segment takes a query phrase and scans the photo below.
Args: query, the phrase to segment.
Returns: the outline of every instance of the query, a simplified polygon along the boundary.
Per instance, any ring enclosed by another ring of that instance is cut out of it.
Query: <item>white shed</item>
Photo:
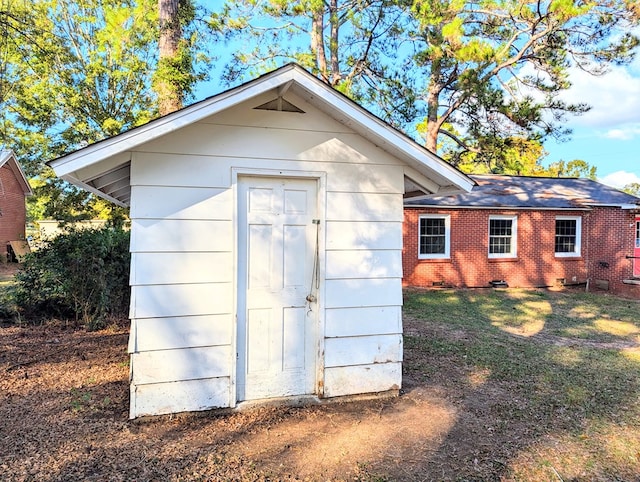
[[[295,64],[290,64],[245,84],[50,162],[58,176],[131,209],[131,329],[129,347],[131,359],[130,417],[236,406],[252,401],[285,397],[320,399],[366,393],[397,392],[401,386],[402,342],[401,307],[403,197],[471,189],[472,180]]]

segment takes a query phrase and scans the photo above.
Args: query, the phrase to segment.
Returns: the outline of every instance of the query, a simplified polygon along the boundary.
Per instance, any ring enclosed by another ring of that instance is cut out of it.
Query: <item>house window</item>
[[[516,257],[517,233],[517,216],[490,216],[489,221],[489,258],[495,258]]]
[[[419,217],[419,258],[426,259],[449,258],[450,254],[450,217],[447,215],[424,215]]]
[[[636,229],[635,244],[635,248],[640,248],[640,221],[636,221]]]
[[[581,217],[557,216],[555,224],[555,255],[558,257],[569,257],[581,255]]]

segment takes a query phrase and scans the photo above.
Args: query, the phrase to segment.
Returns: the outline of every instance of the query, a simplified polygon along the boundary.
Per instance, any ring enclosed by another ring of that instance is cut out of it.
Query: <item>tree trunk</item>
[[[318,70],[324,82],[329,83],[330,81],[327,67],[326,54],[323,35],[324,25],[324,12],[322,6],[312,12],[311,46],[312,52],[314,53]]]
[[[441,86],[438,81],[441,74],[439,60],[434,60],[431,65],[431,69],[427,95],[427,127],[425,135],[425,147],[433,153],[437,153],[437,141],[440,128],[444,120],[438,117],[439,103],[439,98],[441,90]]]
[[[175,58],[178,54],[179,45],[182,35],[181,27],[179,19],[179,6],[180,0],[158,0],[160,33],[159,42],[159,58],[161,63]],[[162,78],[157,81],[156,90],[158,95],[159,111],[160,115],[165,115],[180,109],[182,106],[183,94],[178,87],[167,78]]]
[[[335,87],[342,79],[339,62],[339,21],[337,0],[331,0],[329,7],[330,37],[330,48],[331,70],[331,79],[330,84]]]

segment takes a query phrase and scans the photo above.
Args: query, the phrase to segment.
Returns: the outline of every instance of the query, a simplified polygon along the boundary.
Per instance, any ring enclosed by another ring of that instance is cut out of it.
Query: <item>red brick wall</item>
[[[6,246],[8,241],[17,240],[25,239],[26,208],[25,203],[25,196],[21,186],[10,167],[6,164],[0,168],[0,256],[6,256]]]
[[[585,283],[590,277],[590,286],[595,286],[595,279],[609,281],[609,290],[625,294],[630,286],[622,284],[623,279],[631,277],[632,264],[625,256],[633,254],[634,231],[632,226],[635,215],[617,208],[597,208],[590,211],[574,211],[492,210],[417,208],[405,208],[404,223],[403,272],[405,286],[430,287],[437,283],[457,287],[488,287],[491,280],[505,280],[510,287],[537,287],[558,285],[558,279],[565,279],[567,283]],[[451,230],[450,259],[418,259],[418,238],[419,218],[420,214],[449,214]],[[517,215],[517,256],[512,258],[489,259],[488,254],[488,228],[490,215]],[[556,216],[582,216],[581,257],[556,257],[554,252]],[[640,289],[631,288],[631,296],[640,296]]]
[[[590,219],[587,236],[588,250],[588,271],[593,283],[597,281],[604,281],[608,283],[610,291],[629,296],[640,297],[640,287],[624,284],[622,280],[632,278],[633,272],[632,260],[625,257],[633,255],[635,236],[635,214],[626,210],[602,207],[593,209],[589,215]]]

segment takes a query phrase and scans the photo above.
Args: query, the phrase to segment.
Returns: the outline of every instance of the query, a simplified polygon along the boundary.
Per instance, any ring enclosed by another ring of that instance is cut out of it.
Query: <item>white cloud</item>
[[[572,87],[567,91],[562,93],[561,99],[570,103],[585,103],[591,106],[591,110],[582,116],[573,117],[571,123],[577,126],[582,126],[605,129],[612,128],[614,136],[622,134],[614,131],[619,130],[625,130],[621,127],[630,124],[640,124],[640,74],[634,65],[627,67],[613,67],[606,74],[599,76],[594,76],[578,69],[572,69],[570,76]],[[633,137],[639,133],[632,130],[624,134]]]
[[[571,88],[558,94],[561,101],[571,104],[585,103],[592,108],[585,114],[578,116],[567,114],[566,121],[569,127],[586,127],[600,131],[598,135],[602,137],[619,140],[629,140],[640,137],[640,50],[633,62],[626,66],[612,66],[604,75],[596,76],[574,67],[569,70],[569,78],[572,84]],[[520,70],[519,75],[535,75],[536,73],[531,65],[526,65]],[[538,92],[522,88],[522,93],[530,95],[541,100]],[[538,71],[538,75],[545,76]]]
[[[617,128],[611,129],[605,132],[602,137],[609,139],[626,141],[628,140],[632,140],[636,137],[640,137],[640,125],[629,125],[621,128]]]
[[[632,183],[640,183],[640,177],[636,174],[624,171],[616,171],[598,179],[602,183],[615,188],[622,188],[626,185]]]

